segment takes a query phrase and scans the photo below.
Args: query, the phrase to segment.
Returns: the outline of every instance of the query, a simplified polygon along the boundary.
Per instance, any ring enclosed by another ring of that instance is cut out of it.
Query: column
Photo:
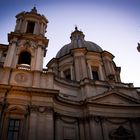
[[[19,23],[18,21],[17,24],[15,28],[15,31],[20,31],[21,27],[22,19],[19,19]]]
[[[94,124],[93,119],[94,118],[90,117],[90,123],[89,121],[90,131],[90,136],[91,136],[90,140],[92,140],[96,139],[97,140],[96,137],[95,130],[96,128]]]
[[[106,75],[107,77],[110,73],[111,75],[111,72],[108,60],[104,60],[104,63]]]
[[[114,74],[115,74],[115,72],[114,67],[112,62],[110,60],[109,64],[110,64],[111,73]]]
[[[51,107],[48,107],[47,110],[46,114],[47,112],[45,119],[45,123],[46,121],[45,126],[45,136],[46,140],[53,140],[54,138],[54,122],[53,115],[53,111]]]
[[[55,88],[54,87],[54,82],[53,84],[54,80],[54,76],[52,70],[53,69],[48,69],[48,73],[47,71],[48,76],[47,77],[46,88],[51,89]]]
[[[93,79],[91,66],[92,65],[88,64],[89,72],[89,78],[92,79]]]
[[[82,75],[82,79],[87,78],[87,69],[84,53],[81,57],[81,63]]]
[[[90,135],[89,122],[88,118],[85,118],[84,124],[85,134],[85,138],[86,140],[90,140]]]
[[[35,22],[35,25],[33,34],[38,34],[38,23]]]
[[[1,78],[0,79],[0,83],[3,84],[9,84],[10,78],[11,68],[6,67],[5,69],[4,67],[4,72]]]
[[[71,64],[70,68],[71,76],[71,80],[74,80],[74,76],[73,67]]]
[[[42,66],[43,68],[42,64],[42,60],[43,62],[42,57],[42,46],[40,45],[39,44],[37,49],[36,56],[36,61],[35,70],[40,71],[42,71]]]
[[[40,34],[44,35],[43,34],[43,23],[41,23]]]
[[[60,72],[60,77],[64,78],[64,74],[62,70]]]
[[[96,117],[91,117],[90,122],[90,128],[91,140],[103,140],[101,126],[99,117],[95,116]]]
[[[62,140],[63,138],[63,129],[61,123],[61,119],[60,121],[59,116],[56,116],[55,119],[55,134],[54,134],[55,136],[55,140]]]
[[[43,35],[45,35],[45,31],[47,30],[45,30],[46,28],[44,24],[43,29]]]
[[[104,77],[102,67],[103,66],[99,65],[99,69],[100,77],[101,80],[104,80]]]
[[[41,112],[39,112],[38,116],[38,120],[37,125],[38,123],[37,128],[37,140],[44,140],[44,137],[46,140],[46,131],[45,133],[46,129],[46,114]]]
[[[80,67],[81,69],[80,64],[80,57],[79,56],[75,56],[74,58],[75,62],[74,60],[75,68],[76,81],[80,81],[81,79],[81,72]]]
[[[0,61],[2,57],[2,51],[0,51]]]
[[[4,63],[4,67],[12,67],[13,58],[15,57],[16,49],[16,44],[17,42],[16,41],[12,41],[11,45],[9,47],[8,52],[6,56],[5,62]]]
[[[108,130],[108,126],[106,120],[105,122],[105,118],[101,118],[101,124],[103,135],[103,140],[109,140]]]
[[[25,19],[22,24],[21,32],[24,33],[26,33],[27,27],[27,21]]]
[[[34,71],[33,79],[33,83],[32,86],[34,87],[38,87],[39,89],[40,85],[40,72],[38,71]]]
[[[132,124],[132,128],[135,136],[135,140],[139,140],[140,136],[140,121],[137,119],[134,120],[133,118]]]

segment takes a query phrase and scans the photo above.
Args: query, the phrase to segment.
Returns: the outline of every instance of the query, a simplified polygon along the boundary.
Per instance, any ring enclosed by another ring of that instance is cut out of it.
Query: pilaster
[[[84,122],[82,118],[80,119],[79,120],[79,133],[80,137],[79,135],[80,138],[78,139],[82,140],[86,140],[85,137]]]
[[[38,45],[37,51],[36,54],[36,63],[35,70],[40,71],[42,71],[43,63],[43,56],[41,55],[43,55],[42,52],[43,51],[44,52],[42,49],[42,45]]]
[[[91,140],[90,137],[91,139],[90,133],[89,120],[90,119],[86,118],[84,119],[84,123],[85,135],[85,139],[87,140]]]
[[[42,74],[38,71],[34,71],[33,82],[32,86],[35,87],[39,88],[40,86],[41,79],[40,78],[40,74]]]
[[[11,72],[11,68],[7,68],[9,67],[3,69],[5,70],[2,72],[4,72],[3,75],[0,80],[0,83],[8,85],[6,84],[9,84],[10,76]]]
[[[99,121],[101,121],[100,117],[96,116],[91,116],[90,119],[90,130],[91,140],[103,140],[103,136],[101,132],[102,132],[101,127],[101,122]]]
[[[88,51],[84,48],[80,48],[72,50],[72,52],[74,56],[74,66],[75,70],[76,80],[79,81],[85,78],[87,78],[88,74],[87,71],[87,67],[85,59],[85,53]]]
[[[53,111],[52,107],[42,106],[38,106],[34,105],[30,107],[31,112],[30,113],[30,117],[29,134],[29,140],[43,140],[45,138],[47,140],[53,140],[54,138],[54,124],[53,115]]]
[[[13,58],[15,57],[16,50],[17,40],[12,40],[10,44],[6,58],[6,59],[4,63],[4,67],[13,67],[13,63],[12,65],[13,62]]]
[[[140,120],[135,118],[134,120],[133,118],[132,124],[132,128],[135,136],[135,140],[139,140],[140,138]]]
[[[29,129],[29,140],[38,140],[36,139],[37,135],[37,113],[35,112],[31,112],[30,116]]]

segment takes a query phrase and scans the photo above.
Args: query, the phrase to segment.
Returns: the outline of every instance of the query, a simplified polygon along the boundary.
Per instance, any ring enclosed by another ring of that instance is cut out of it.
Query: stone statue
[[[140,53],[140,43],[138,43],[137,49]]]

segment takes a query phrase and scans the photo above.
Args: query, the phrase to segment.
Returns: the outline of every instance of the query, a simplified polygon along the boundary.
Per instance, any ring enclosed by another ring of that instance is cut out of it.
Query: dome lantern
[[[79,31],[77,25],[75,28],[75,31],[71,33],[71,37],[70,38],[72,41],[82,39],[83,41],[85,36],[82,31]]]

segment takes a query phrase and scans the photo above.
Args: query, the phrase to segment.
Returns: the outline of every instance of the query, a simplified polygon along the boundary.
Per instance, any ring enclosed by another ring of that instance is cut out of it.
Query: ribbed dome
[[[59,58],[66,55],[70,53],[71,50],[77,48],[86,48],[88,51],[101,52],[103,51],[101,47],[94,43],[89,41],[85,41],[84,39],[84,35],[83,32],[79,31],[77,28],[76,26],[74,33],[73,31],[70,38],[71,38],[71,43],[68,44],[62,47],[58,52],[56,56],[56,58]]]

